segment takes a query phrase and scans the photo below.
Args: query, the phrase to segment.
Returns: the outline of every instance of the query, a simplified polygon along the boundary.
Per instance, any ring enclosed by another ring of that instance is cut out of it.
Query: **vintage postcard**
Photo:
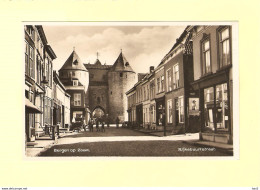
[[[84,158],[95,157],[108,157],[126,158],[133,157],[180,158],[233,158],[237,158],[239,149],[238,97],[238,23],[234,22],[100,22],[55,22],[51,23],[31,22],[23,22],[25,73],[25,95],[24,99],[25,107],[25,157],[57,158],[78,157]]]

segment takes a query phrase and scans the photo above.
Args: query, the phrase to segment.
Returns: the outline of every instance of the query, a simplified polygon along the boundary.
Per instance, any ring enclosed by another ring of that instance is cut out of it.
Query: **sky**
[[[62,25],[43,25],[44,30],[49,44],[53,49],[57,57],[53,62],[54,70],[59,70],[72,52],[74,48],[83,63],[89,63],[93,64],[96,60],[98,51],[98,58],[102,64],[112,65],[116,60],[121,51],[121,50],[133,69],[137,73],[144,73],[149,72],[149,66],[158,66],[162,59],[166,55],[184,30],[186,26],[172,26],[166,25],[158,26],[116,26],[110,25],[102,26]]]

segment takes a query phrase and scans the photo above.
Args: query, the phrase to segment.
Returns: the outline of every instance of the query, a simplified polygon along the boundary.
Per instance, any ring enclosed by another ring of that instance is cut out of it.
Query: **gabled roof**
[[[131,67],[129,63],[124,56],[122,52],[121,52],[118,57],[111,69],[111,71],[123,71],[134,72],[134,71]]]
[[[62,70],[80,70],[87,71],[87,70],[81,61],[79,57],[75,51],[74,49],[73,51],[69,57],[59,71]]]

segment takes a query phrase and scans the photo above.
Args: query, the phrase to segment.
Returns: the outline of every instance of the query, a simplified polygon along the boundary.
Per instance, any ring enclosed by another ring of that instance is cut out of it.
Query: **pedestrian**
[[[119,118],[117,116],[116,121],[116,128],[119,128]]]
[[[84,118],[83,123],[83,128],[86,133],[86,120]]]
[[[88,126],[90,133],[91,131],[91,117],[88,122]]]
[[[105,132],[105,120],[102,120],[102,132]]]
[[[110,126],[110,124],[108,114],[106,114],[106,115],[107,128],[111,127]]]
[[[100,131],[99,126],[99,121],[97,117],[96,119],[96,132]]]

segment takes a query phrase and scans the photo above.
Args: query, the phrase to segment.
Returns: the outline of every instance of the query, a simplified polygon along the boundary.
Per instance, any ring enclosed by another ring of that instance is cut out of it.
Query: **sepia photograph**
[[[234,95],[233,78],[237,79],[238,73],[234,71],[233,66],[238,69],[236,45],[232,42],[237,39],[234,23],[206,23],[123,22],[105,22],[59,23],[23,22],[25,71],[24,86],[25,93],[24,102],[24,116],[25,120],[24,133],[25,156],[38,158],[61,157],[122,157],[203,158],[233,158],[235,153],[234,142],[238,140],[238,125],[233,126],[235,118],[233,100]]]

